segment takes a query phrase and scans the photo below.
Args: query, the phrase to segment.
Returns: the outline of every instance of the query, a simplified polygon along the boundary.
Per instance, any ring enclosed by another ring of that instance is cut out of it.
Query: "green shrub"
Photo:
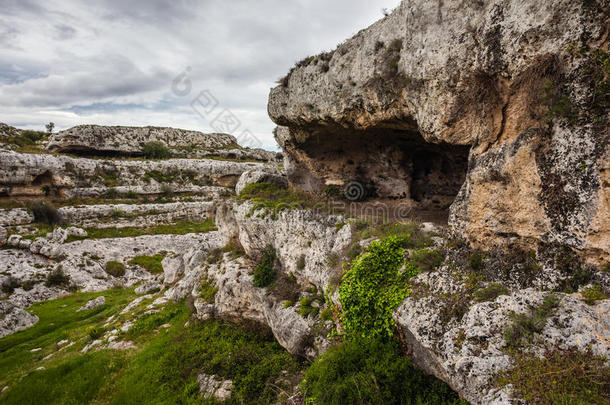
[[[146,158],[151,159],[166,159],[171,157],[171,154],[168,148],[161,142],[156,141],[152,141],[145,144],[143,148],[143,153]]]
[[[417,269],[421,272],[428,272],[433,271],[437,268],[443,263],[444,259],[444,255],[441,251],[425,248],[414,251],[410,254],[410,259]]]
[[[431,376],[427,376],[421,371],[406,357],[401,356],[395,343],[371,339],[359,339],[349,340],[332,347],[320,357],[306,370],[301,389],[306,397],[306,403],[319,405],[334,404],[460,404],[458,397],[447,385]]]
[[[499,375],[497,381],[499,386],[505,386],[511,383],[516,397],[521,398],[532,404],[592,404],[605,405],[610,403],[610,369],[607,365],[607,359],[587,353],[581,353],[576,350],[571,350],[566,352],[557,351],[545,354],[543,359],[523,353],[517,353],[514,361],[515,367]]]
[[[56,224],[60,222],[59,214],[56,208],[50,204],[46,202],[42,201],[36,201],[28,205],[29,210],[33,214],[35,222],[39,223],[50,224]]]
[[[558,297],[552,294],[545,297],[541,305],[534,309],[531,314],[519,314],[511,313],[512,324],[506,327],[504,331],[504,337],[509,348],[516,349],[529,344],[535,333],[541,333],[546,325],[548,319],[552,314],[553,310],[558,307],[560,301]]]
[[[122,263],[115,261],[110,261],[106,263],[105,270],[109,275],[116,277],[121,277],[125,275],[125,267]]]
[[[289,308],[294,306],[295,302],[290,300],[286,300],[288,301],[284,301],[283,306],[285,308]]]
[[[104,329],[102,328],[92,327],[94,328],[89,329],[88,334],[89,338],[93,341],[98,339],[103,336],[104,332]]]
[[[70,277],[65,274],[61,266],[59,266],[49,273],[45,282],[46,287],[61,286],[67,286],[70,282]]]
[[[206,279],[206,280],[202,281],[200,291],[200,297],[203,299],[208,303],[213,303],[217,292],[218,292],[218,288],[214,286],[214,285],[211,281]]]
[[[484,255],[480,252],[473,252],[470,256],[468,260],[468,268],[473,271],[477,272],[482,270],[484,265]]]
[[[594,305],[596,301],[601,300],[608,298],[606,294],[602,290],[601,286],[598,284],[596,284],[583,290],[583,296],[586,303],[590,305]]]
[[[275,251],[272,246],[267,246],[264,251],[262,257],[260,261],[257,265],[254,270],[254,274],[253,281],[255,286],[261,288],[269,286],[273,281],[275,277],[275,267],[276,255]]]
[[[12,294],[16,288],[22,287],[21,286],[18,280],[11,276],[10,276],[5,280],[4,280],[2,284],[1,289],[5,294]]]
[[[407,263],[405,271],[398,273],[404,263],[404,249],[405,239],[398,236],[391,236],[381,241],[376,241],[371,244],[364,253],[346,266],[346,270],[339,288],[339,297],[343,310],[343,326],[348,336],[388,337],[392,335],[395,323],[392,318],[392,313],[398,306],[410,293],[408,280],[416,274],[417,270],[411,263]]]
[[[504,286],[498,283],[494,283],[484,288],[476,291],[475,290],[474,297],[477,302],[494,301],[498,296],[505,295],[509,295],[509,290]]]
[[[145,269],[152,274],[158,274],[163,273],[164,269],[163,270],[162,262],[164,259],[164,255],[160,254],[152,256],[143,255],[137,256],[130,260],[127,264],[133,265],[137,265]]]

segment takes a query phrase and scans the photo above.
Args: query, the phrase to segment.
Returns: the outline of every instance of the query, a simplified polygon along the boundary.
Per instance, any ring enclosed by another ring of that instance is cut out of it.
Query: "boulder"
[[[610,215],[608,103],[608,65],[607,2],[582,0],[509,0],[498,2],[404,0],[391,14],[341,44],[335,51],[302,60],[270,93],[268,114],[279,126],[275,137],[284,151],[286,172],[292,185],[319,192],[331,185],[345,185],[355,180],[359,187],[381,197],[409,199],[427,210],[450,210],[449,222],[454,232],[466,237],[475,248],[502,246],[508,236],[522,245],[559,243],[577,249],[599,264],[610,259]]]
[[[155,280],[147,280],[143,282],[142,283],[142,284],[135,289],[135,293],[139,295],[147,294],[155,292],[160,290],[162,286],[163,285],[159,282]]]
[[[37,323],[39,319],[36,315],[32,315],[23,308],[17,307],[7,301],[0,301],[0,338],[1,338],[16,332],[27,329]]]
[[[288,184],[287,179],[283,176],[259,170],[253,170],[242,173],[237,183],[235,188],[235,192],[239,195],[248,184],[263,183],[270,183],[276,185],[281,188],[287,188]]]
[[[100,296],[87,302],[87,303],[77,310],[77,312],[93,310],[105,305],[106,301],[105,297],[104,296]]]

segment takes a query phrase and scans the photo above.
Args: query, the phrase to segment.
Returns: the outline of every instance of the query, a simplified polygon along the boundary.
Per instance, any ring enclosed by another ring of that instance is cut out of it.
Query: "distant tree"
[[[52,134],[53,130],[54,130],[55,124],[52,122],[50,122],[50,123],[46,125],[46,129],[49,135]]]

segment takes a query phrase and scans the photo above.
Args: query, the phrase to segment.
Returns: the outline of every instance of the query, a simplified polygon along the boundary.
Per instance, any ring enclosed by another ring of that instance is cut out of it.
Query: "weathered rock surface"
[[[164,186],[176,191],[187,186],[192,187],[202,187],[212,185],[228,186],[233,187],[242,173],[248,170],[268,168],[272,172],[275,165],[253,162],[238,162],[207,159],[172,159],[157,161],[111,160],[76,158],[46,154],[28,154],[0,151],[0,184],[9,188],[9,196],[41,196],[48,192],[63,192],[71,189],[112,188],[127,187],[142,187],[146,192],[146,187],[153,187],[157,193],[162,192]],[[184,191],[193,191],[188,188]]]
[[[503,295],[490,302],[470,303],[461,319],[446,317],[454,309],[447,306],[461,305],[446,299],[454,294],[465,295],[461,282],[454,279],[450,269],[445,268],[438,272],[421,274],[412,281],[426,292],[426,297],[408,297],[393,315],[416,363],[426,371],[445,381],[463,397],[474,404],[507,404],[514,400],[510,391],[500,390],[494,385],[495,374],[513,367],[513,360],[506,351],[507,345],[504,336],[504,329],[513,322],[510,313],[530,315],[550,293],[527,289],[519,290],[509,295]],[[579,294],[556,294],[560,302],[548,320],[541,334],[535,336],[528,351],[533,355],[543,356],[549,351],[574,349],[582,352],[591,350],[593,354],[610,358],[610,300],[603,300],[593,306],[585,304]]]
[[[0,304],[0,338],[4,337],[10,334],[29,328],[38,322],[39,318],[36,316],[31,314],[22,308],[18,308],[7,302],[2,301]]]
[[[282,176],[276,174],[258,170],[244,172],[240,177],[237,183],[235,188],[235,192],[239,195],[248,184],[263,183],[268,183],[276,185],[282,188],[287,188],[288,182],[286,178]]]
[[[205,399],[215,398],[220,401],[225,401],[231,398],[231,391],[234,383],[230,380],[222,380],[212,375],[204,374],[200,374],[198,377],[198,383],[200,387],[200,395]]]
[[[219,208],[216,215],[218,228],[228,240],[234,235],[238,235],[240,243],[250,257],[259,257],[267,245],[273,247],[286,274],[291,273],[306,284],[311,283],[324,291],[333,275],[333,271],[341,271],[337,269],[329,269],[328,262],[329,256],[336,255],[340,257],[351,242],[352,234],[350,226],[343,226],[337,231],[337,225],[342,223],[346,220],[339,216],[332,216],[307,210],[289,210],[280,212],[275,219],[268,215],[263,215],[264,211],[253,211],[254,205],[250,203],[239,204],[230,202]],[[303,261],[303,267],[299,266],[299,261]]]
[[[87,303],[77,310],[77,312],[93,310],[102,306],[106,303],[106,300],[104,296],[99,297],[91,300],[87,302]]]
[[[610,231],[608,167],[610,163],[608,120],[608,1],[560,0],[542,2],[531,0],[505,0],[498,2],[481,2],[404,0],[393,13],[340,45],[336,51],[304,60],[270,93],[269,115],[281,127],[275,136],[285,153],[285,166],[292,183],[318,192],[328,185],[357,180],[380,197],[409,198],[429,208],[446,208],[452,201],[450,223],[455,231],[464,234],[475,247],[502,245],[507,234],[519,242],[563,243],[586,253],[591,261],[610,260]]]
[[[147,142],[160,142],[169,148],[198,148],[215,149],[224,148],[236,145],[237,141],[233,136],[226,134],[207,134],[199,132],[179,129],[158,127],[133,127],[113,126],[81,125],[54,134],[49,140],[48,149],[59,152],[81,152],[98,153],[141,154]]]

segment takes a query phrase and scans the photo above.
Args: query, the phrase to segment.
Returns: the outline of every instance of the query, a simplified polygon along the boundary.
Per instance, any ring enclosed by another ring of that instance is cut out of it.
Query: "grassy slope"
[[[282,371],[287,369],[293,376],[300,368],[299,363],[281,348],[266,331],[261,331],[248,324],[230,325],[222,321],[194,322],[188,327],[183,327],[190,317],[190,312],[184,304],[167,305],[161,313],[142,316],[122,338],[134,341],[138,348],[126,351],[99,350],[83,355],[78,352],[89,340],[89,331],[94,327],[100,329],[109,316],[116,314],[134,297],[132,290],[116,290],[99,294],[79,294],[33,306],[32,311],[40,317],[39,323],[32,328],[0,340],[0,387],[7,385],[11,388],[0,396],[0,403],[13,404],[81,404],[86,403],[109,404],[128,404],[201,403],[196,382],[197,375],[202,371],[235,380],[234,395],[230,403],[269,403],[277,399],[278,389],[282,384],[276,381]],[[80,313],[75,312],[85,301],[103,294],[107,299],[107,304],[99,309]],[[47,355],[57,351],[56,342],[66,338],[77,343],[48,360],[42,360]],[[141,313],[148,302],[144,302],[135,311]],[[30,350],[39,347],[43,349],[33,354]],[[159,328],[168,322],[171,328]],[[43,365],[45,370],[37,371]]]

